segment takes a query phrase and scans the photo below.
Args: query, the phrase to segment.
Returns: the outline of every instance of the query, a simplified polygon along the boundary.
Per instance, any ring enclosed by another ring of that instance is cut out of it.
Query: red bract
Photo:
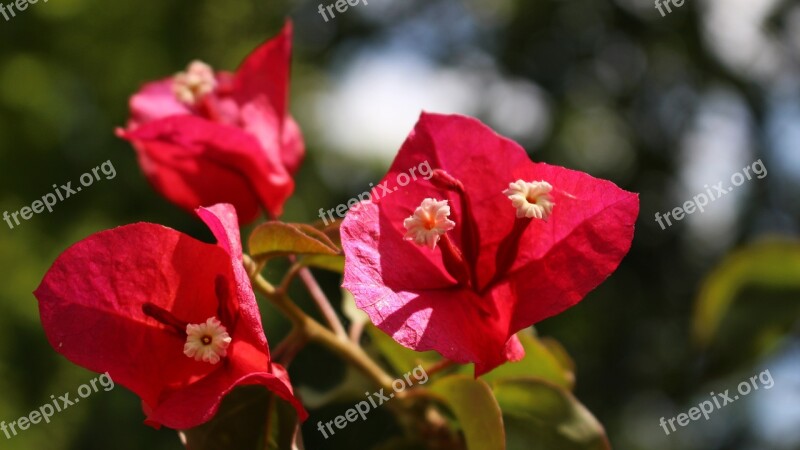
[[[292,28],[288,22],[280,34],[262,45],[246,58],[235,73],[215,72],[207,65],[198,61],[192,62],[185,72],[144,85],[130,100],[131,116],[127,130],[118,130],[118,135],[131,141],[136,151],[141,168],[153,186],[170,201],[190,211],[198,207],[224,202],[234,204],[243,223],[255,220],[262,206],[271,216],[279,216],[294,187],[292,175],[298,168],[304,156],[304,144],[299,128],[288,112],[288,99]]]
[[[223,396],[239,385],[263,385],[294,405],[302,419],[307,417],[303,407],[294,396],[285,369],[271,361],[254,294],[242,262],[242,252],[235,210],[229,205],[217,205],[201,209],[197,212],[219,241],[216,245],[203,243],[177,231],[155,224],[139,223],[97,233],[74,245],[59,256],[36,291],[44,330],[52,346],[74,363],[98,372],[107,372],[115,382],[128,388],[140,397],[149,425],[185,429],[200,425],[213,417]]]
[[[354,294],[357,303],[377,326],[403,345],[419,351],[432,349],[459,363],[476,362],[476,377],[523,354],[514,333],[576,304],[615,270],[631,245],[638,208],[638,196],[581,172],[530,161],[524,150],[514,142],[500,136],[474,118],[423,114],[382,182],[395,186],[399,177],[427,161],[434,170],[428,181],[421,177],[374,202],[368,200],[351,209],[341,227],[346,259],[344,286]]]

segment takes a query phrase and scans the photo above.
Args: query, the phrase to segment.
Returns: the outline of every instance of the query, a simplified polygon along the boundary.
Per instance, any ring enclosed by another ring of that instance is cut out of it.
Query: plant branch
[[[294,262],[284,276],[278,288],[280,291],[287,292],[291,283],[294,279],[298,273],[304,266],[298,262]]]
[[[393,379],[373,360],[367,355],[361,347],[346,339],[341,339],[328,329],[306,314],[291,300],[285,292],[277,289],[259,274],[255,273],[252,279],[254,289],[265,295],[293,324],[295,328],[309,340],[323,345],[347,361],[350,362],[381,387],[391,389]],[[245,254],[244,263],[249,273],[253,273],[251,266],[255,263]]]
[[[425,370],[425,372],[429,377],[434,375],[453,366],[458,364],[448,359],[443,359],[435,363]]]
[[[365,326],[365,321],[353,321],[350,327],[349,334],[350,339],[354,344],[359,345],[361,337],[363,333]]]
[[[305,284],[308,290],[326,321],[337,337],[341,339],[346,340],[348,336],[339,318],[326,295],[324,293],[311,272],[307,267],[302,267],[299,272],[300,277]]]
[[[272,353],[272,358],[280,364],[287,368],[290,364],[296,355],[307,343],[307,337],[295,327],[293,327],[290,332],[275,348]]]

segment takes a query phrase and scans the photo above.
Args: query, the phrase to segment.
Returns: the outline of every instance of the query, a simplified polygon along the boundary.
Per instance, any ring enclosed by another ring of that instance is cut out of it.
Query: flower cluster
[[[130,99],[131,119],[117,134],[132,144],[144,175],[159,193],[181,208],[195,213],[213,233],[217,243],[203,243],[175,230],[151,223],[137,223],[97,233],[73,245],[58,257],[36,290],[42,323],[52,347],[74,363],[109,376],[141,397],[148,424],[184,430],[205,423],[215,415],[223,398],[237,386],[262,385],[295,407],[300,420],[307,416],[283,366],[273,361],[254,292],[255,284],[292,314],[299,314],[278,289],[253,282],[258,276],[242,249],[239,227],[255,220],[263,210],[270,219],[278,218],[294,187],[293,177],[304,156],[304,143],[298,126],[287,111],[292,29],[288,22],[279,35],[254,50],[235,72],[216,71],[207,64],[196,60],[175,75],[146,84]],[[638,207],[638,196],[584,173],[532,161],[519,145],[497,134],[473,117],[423,113],[383,180],[394,179],[410,167],[430,162],[432,176],[416,179],[395,195],[359,202],[341,224],[341,245],[311,226],[268,222],[267,232],[276,234],[276,242],[297,241],[292,246],[262,245],[261,255],[315,254],[344,259],[344,285],[374,324],[397,342],[416,351],[434,350],[455,363],[475,363],[476,377],[525,354],[516,333],[579,302],[613,272],[630,248]],[[348,354],[347,344],[333,338],[327,342],[340,354]],[[371,362],[360,362],[367,373],[377,372]],[[367,357],[359,349],[351,353],[357,361]],[[287,344],[278,353],[290,354]],[[294,322],[316,325],[302,318]]]
[[[193,61],[184,72],[147,84],[131,98],[131,118],[126,130],[118,130],[118,135],[132,142],[145,176],[160,193],[180,207],[197,213],[218,239],[216,246],[199,242],[186,235],[160,225],[140,223],[97,233],[70,247],[55,262],[34,294],[39,300],[42,324],[52,347],[77,364],[109,375],[141,397],[148,424],[179,429],[191,428],[212,419],[223,397],[236,386],[261,384],[295,406],[301,419],[308,415],[294,394],[285,368],[272,361],[254,293],[244,267],[239,225],[254,220],[262,207],[270,216],[277,216],[293,190],[292,173],[298,169],[305,150],[299,128],[287,112],[292,26],[287,23],[282,32],[249,55],[235,73],[215,72],[205,63]]]

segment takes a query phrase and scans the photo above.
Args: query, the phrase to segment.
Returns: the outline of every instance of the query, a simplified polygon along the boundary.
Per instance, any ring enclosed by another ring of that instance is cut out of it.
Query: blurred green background
[[[326,23],[317,12],[319,1],[212,1],[52,0],[33,4],[0,27],[0,211],[15,211],[110,159],[118,176],[99,182],[12,230],[0,221],[0,263],[4,277],[0,291],[0,419],[10,422],[96,376],[63,360],[46,342],[32,292],[55,257],[69,245],[94,232],[140,220],[164,224],[206,240],[211,237],[198,221],[162,200],[144,181],[128,144],[114,137],[113,130],[127,121],[127,98],[143,83],[181,70],[196,57],[218,68],[233,69],[252,48],[276,33],[287,15],[295,21],[292,109],[305,134],[309,152],[284,219],[313,222],[320,208],[334,208],[380,179],[421,110],[471,114],[524,145],[534,159],[589,172],[641,194],[641,213],[633,248],[617,272],[577,307],[536,327],[541,334],[559,339],[577,362],[577,395],[606,427],[614,448],[635,450],[700,449],[800,449],[800,344],[797,339],[800,272],[797,247],[800,169],[800,3],[780,0],[690,0],[663,18],[647,0],[369,0]],[[97,395],[8,441],[0,433],[0,449],[181,449],[174,431],[146,428],[136,396],[120,387]],[[313,413],[304,433],[308,449],[367,449],[398,429],[384,412],[324,442],[315,430],[316,421],[339,415],[348,405],[336,405]],[[759,391],[667,437],[657,423],[661,416],[670,418],[768,368],[775,380],[773,389]],[[653,219],[759,159],[767,166],[768,176],[747,183],[695,214],[662,231]],[[341,362],[312,347],[290,367],[294,383],[318,388],[333,384],[344,373]],[[264,310],[268,337],[274,344],[288,326],[269,308]],[[698,317],[694,311],[705,279],[722,264],[703,297],[707,303]],[[338,301],[338,277],[320,274],[324,287]],[[747,249],[766,238],[778,241],[767,248]],[[693,337],[693,327],[709,341],[702,346]]]

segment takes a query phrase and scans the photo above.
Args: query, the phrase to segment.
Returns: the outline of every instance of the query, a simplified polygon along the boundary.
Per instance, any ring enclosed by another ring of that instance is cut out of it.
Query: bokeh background
[[[800,2],[773,0],[688,0],[663,18],[648,0],[369,0],[326,23],[316,10],[321,0],[151,1],[41,0],[7,22],[0,16],[0,209],[14,211],[110,159],[118,176],[99,182],[12,230],[0,221],[0,420],[11,421],[96,376],[67,362],[50,348],[41,329],[33,291],[54,258],[69,245],[94,232],[136,221],[158,222],[207,240],[211,237],[198,221],[168,204],[145,183],[129,145],[113,137],[114,127],[126,123],[128,97],[145,81],[168,76],[196,58],[230,70],[254,47],[277,32],[287,15],[296,23],[291,107],[305,134],[309,152],[284,219],[313,222],[320,208],[334,208],[379,180],[421,111],[470,113],[523,145],[534,159],[582,170],[641,194],[641,212],[633,248],[617,272],[578,306],[537,326],[539,333],[561,340],[577,363],[577,395],[606,427],[614,448],[635,450],[700,449],[800,449],[800,347],[798,327],[800,271],[794,238],[798,235],[800,171]],[[99,394],[8,441],[0,434],[0,449],[181,449],[174,431],[146,428],[137,398],[122,387]],[[767,368],[775,380],[774,388],[757,392],[667,437],[657,423],[661,416],[669,418]],[[345,404],[313,412],[304,432],[308,449],[369,448],[398,429],[383,412],[323,442],[313,424],[343,412]],[[761,158],[768,172],[664,231],[655,223],[654,213],[667,211]],[[296,383],[319,389],[333,384],[344,374],[341,362],[312,347],[290,368]],[[266,307],[267,335],[275,343],[288,326]],[[338,278],[321,273],[323,286],[338,303]],[[697,305],[708,291],[716,291],[712,307],[697,317]],[[767,249],[749,250],[765,239],[778,240]],[[714,288],[701,289],[719,266]]]

